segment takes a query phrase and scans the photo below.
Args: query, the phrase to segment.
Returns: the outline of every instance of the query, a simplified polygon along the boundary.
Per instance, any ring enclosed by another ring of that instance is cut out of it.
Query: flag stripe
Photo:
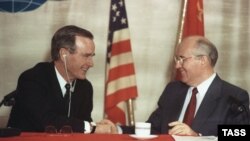
[[[106,97],[107,99],[105,105],[106,103],[106,108],[108,109],[114,106],[125,99],[126,100],[127,100],[131,98],[135,98],[137,95],[137,90],[136,86],[131,86],[133,87],[129,87],[122,89],[120,89],[112,94],[111,94]],[[126,93],[130,93],[130,95],[129,95]]]
[[[127,76],[130,75],[135,74],[134,68],[132,63],[129,64],[121,65],[112,69],[109,70],[109,75],[110,73],[108,80],[108,82],[112,81],[121,77]]]
[[[124,53],[114,56],[111,57],[110,62],[109,69],[111,69],[117,67],[121,65],[129,64],[133,63],[133,59],[131,58],[132,54],[131,52],[127,52],[125,53]]]
[[[110,81],[107,85],[107,95],[111,95],[112,94],[120,89],[125,89],[127,87],[135,86],[136,84],[135,79],[135,75],[130,75],[132,76],[122,77],[113,81]]]
[[[114,32],[113,39],[113,43],[122,42],[120,41],[129,40],[130,39],[129,35],[129,31],[128,28],[123,29],[119,30],[118,30]]]
[[[114,56],[122,53],[131,52],[130,41],[131,40],[125,40],[112,44],[112,49],[111,56]]]

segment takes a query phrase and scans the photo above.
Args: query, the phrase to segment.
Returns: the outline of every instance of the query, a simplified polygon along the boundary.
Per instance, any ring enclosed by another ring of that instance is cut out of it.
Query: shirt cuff
[[[85,129],[84,133],[89,134],[91,131],[91,126],[89,122],[88,121],[84,121],[84,125],[85,125],[84,129]]]
[[[122,128],[121,127],[117,125],[118,134],[123,134]]]
[[[85,129],[84,133],[86,134],[90,134],[92,129],[91,127],[96,126],[96,123],[92,122],[91,123],[87,121],[84,121],[84,125],[85,125],[84,129]]]

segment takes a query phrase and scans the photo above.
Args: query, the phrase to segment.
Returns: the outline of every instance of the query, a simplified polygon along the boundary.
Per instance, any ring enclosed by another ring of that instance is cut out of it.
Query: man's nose
[[[91,57],[93,56],[89,57],[87,61],[89,66],[92,67],[94,66],[93,57]]]
[[[180,62],[176,61],[178,62],[175,62],[175,67],[176,69],[181,68],[181,66]]]

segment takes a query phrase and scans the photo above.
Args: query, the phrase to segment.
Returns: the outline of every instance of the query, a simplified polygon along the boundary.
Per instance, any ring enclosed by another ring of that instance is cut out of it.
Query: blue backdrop
[[[36,9],[46,2],[48,0],[0,0],[0,12],[8,12],[12,13],[21,12],[30,11]]]

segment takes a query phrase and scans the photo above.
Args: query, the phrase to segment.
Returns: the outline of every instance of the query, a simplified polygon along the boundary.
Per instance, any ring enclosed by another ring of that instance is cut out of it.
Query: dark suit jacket
[[[248,93],[244,90],[240,88],[226,82],[220,79],[219,76],[216,76],[209,88],[198,110],[191,126],[193,130],[204,135],[213,135],[217,136],[217,125],[222,124],[249,124],[249,97]],[[180,115],[185,99],[189,86],[179,81],[168,83],[158,102],[158,107],[151,115],[147,121],[151,123],[152,128],[151,129],[152,134],[167,134],[169,129],[168,124],[173,121],[177,121]],[[122,127],[125,134],[126,133],[131,133],[133,132],[132,128]],[[243,108],[243,112],[238,110],[238,107]]]
[[[71,117],[69,118],[67,117],[68,107],[67,109],[68,103],[63,98],[61,89],[58,81],[53,63],[39,63],[34,67],[22,73],[19,78],[17,88],[17,94],[15,98],[16,102],[11,112],[8,124],[9,127],[13,127],[18,128],[24,131],[43,132],[46,125],[51,125],[55,126],[58,130],[65,125],[71,125],[74,132],[84,132],[84,121],[92,121],[91,114],[93,107],[93,89],[91,83],[87,80],[76,80],[75,89],[72,94],[71,107]]]

